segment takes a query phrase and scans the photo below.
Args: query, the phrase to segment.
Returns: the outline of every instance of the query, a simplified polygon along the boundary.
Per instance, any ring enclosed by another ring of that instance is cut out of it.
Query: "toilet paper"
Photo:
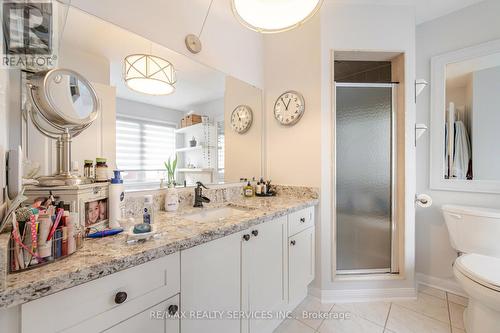
[[[418,194],[416,198],[416,202],[418,206],[425,208],[432,206],[432,199],[429,195],[425,194]]]

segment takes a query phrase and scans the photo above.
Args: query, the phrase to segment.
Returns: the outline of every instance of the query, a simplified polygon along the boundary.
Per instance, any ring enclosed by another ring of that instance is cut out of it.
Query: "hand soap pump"
[[[112,229],[116,229],[120,228],[121,211],[121,207],[124,200],[124,189],[123,180],[121,177],[120,170],[114,170],[114,176],[111,180],[111,184],[109,186],[109,227]]]
[[[153,224],[154,220],[154,213],[153,200],[153,196],[151,195],[147,195],[145,196],[144,197],[143,216],[143,223],[149,224]]]

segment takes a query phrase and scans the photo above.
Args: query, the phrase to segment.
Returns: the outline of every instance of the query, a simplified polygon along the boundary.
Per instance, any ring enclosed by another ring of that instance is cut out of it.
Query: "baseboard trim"
[[[398,288],[376,289],[337,290],[321,290],[317,288],[310,288],[309,293],[310,295],[319,299],[323,303],[342,303],[363,302],[384,301],[405,300],[416,299],[417,296],[417,292],[415,288]]]
[[[454,278],[445,279],[427,275],[422,273],[416,273],[416,279],[417,283],[422,284],[458,295],[467,297],[467,295]]]

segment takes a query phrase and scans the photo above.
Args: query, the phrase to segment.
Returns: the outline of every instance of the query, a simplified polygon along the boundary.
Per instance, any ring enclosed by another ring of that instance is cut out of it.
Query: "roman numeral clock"
[[[279,96],[275,103],[274,108],[274,116],[279,123],[286,126],[291,126],[295,124],[300,120],[303,115],[305,111],[305,102],[304,98],[302,94],[298,92],[289,90],[285,92]]]

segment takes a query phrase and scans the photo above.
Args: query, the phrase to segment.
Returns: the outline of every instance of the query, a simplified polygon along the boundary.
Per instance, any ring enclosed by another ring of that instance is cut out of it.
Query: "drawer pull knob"
[[[303,218],[300,218],[300,222],[303,223],[305,223],[306,220],[305,217],[301,217]]]
[[[128,296],[126,292],[120,291],[115,296],[115,303],[117,304],[121,304],[126,301],[127,297]]]
[[[294,240],[293,240],[289,243],[293,246],[297,245],[296,244],[296,241]]]
[[[253,230],[252,233],[252,235],[256,237],[256,235],[257,237],[259,233],[258,230]]]
[[[168,312],[170,316],[174,316],[177,312],[179,308],[178,307],[177,305],[170,305],[168,308]]]
[[[244,236],[243,234],[243,238],[245,241],[249,241],[250,239],[250,235],[249,234],[245,234]]]

